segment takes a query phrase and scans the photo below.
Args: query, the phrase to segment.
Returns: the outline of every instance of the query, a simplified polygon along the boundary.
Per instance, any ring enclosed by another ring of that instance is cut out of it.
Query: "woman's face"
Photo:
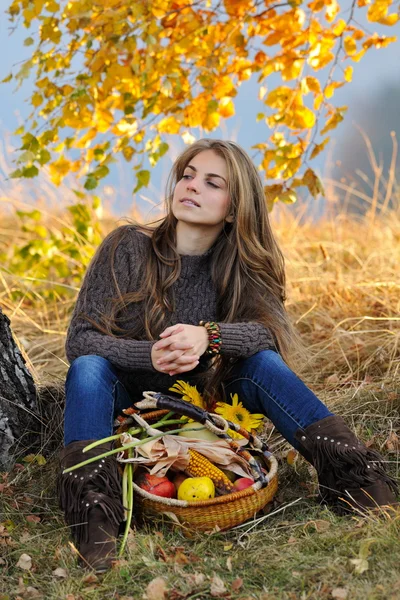
[[[191,159],[184,171],[182,179],[175,186],[172,203],[172,211],[177,220],[195,225],[210,226],[218,226],[221,230],[225,220],[232,221],[231,217],[226,218],[229,212],[230,200],[228,193],[227,174],[227,167],[224,159],[212,150],[204,150]]]

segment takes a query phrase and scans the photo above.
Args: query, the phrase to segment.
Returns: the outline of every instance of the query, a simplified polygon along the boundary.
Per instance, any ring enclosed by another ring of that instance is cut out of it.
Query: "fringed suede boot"
[[[396,504],[394,493],[397,492],[397,484],[385,472],[382,459],[379,453],[366,447],[347,426],[341,417],[334,415],[325,418],[309,426],[305,429],[299,429],[294,436],[300,445],[300,451],[315,468],[318,474],[319,490],[321,501],[330,504],[341,514],[352,511],[361,512],[383,506],[391,506]]]
[[[122,500],[121,478],[115,456],[110,456],[79,468],[66,474],[60,473],[57,484],[60,506],[64,513],[66,523],[72,528],[72,535],[82,559],[83,566],[90,566],[97,572],[103,572],[111,567],[112,560],[116,558],[116,540],[118,536],[120,523],[124,520],[124,512]],[[88,451],[83,454],[81,450],[95,440],[72,442],[60,452],[60,462],[61,470],[71,467],[93,457],[98,456],[112,449],[111,443],[103,444]]]

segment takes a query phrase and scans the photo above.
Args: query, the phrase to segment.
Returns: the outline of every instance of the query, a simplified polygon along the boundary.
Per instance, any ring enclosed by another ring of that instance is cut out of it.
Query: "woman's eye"
[[[220,187],[218,186],[213,183],[209,181],[207,183],[213,187],[218,189]],[[182,179],[186,179],[192,177],[191,175],[187,174],[186,174],[182,176]]]

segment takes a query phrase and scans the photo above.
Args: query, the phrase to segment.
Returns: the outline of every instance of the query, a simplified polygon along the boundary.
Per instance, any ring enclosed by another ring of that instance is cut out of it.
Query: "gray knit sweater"
[[[112,244],[112,233],[102,242],[99,252],[88,268],[73,312],[66,339],[66,355],[70,362],[82,355],[95,354],[109,360],[114,366],[121,381],[129,388],[137,387],[140,394],[143,389],[167,390],[177,379],[188,378],[189,372],[176,377],[161,373],[154,369],[151,359],[151,349],[155,341],[145,340],[144,328],[142,339],[131,339],[109,336],[100,332],[87,321],[78,316],[82,311],[97,322],[100,313],[108,313],[111,298],[117,295],[110,268],[110,255]],[[198,325],[200,320],[216,320],[216,290],[211,278],[210,265],[213,248],[201,255],[181,255],[181,273],[173,287],[176,309],[170,316],[167,326],[179,323]],[[125,225],[126,231],[115,252],[114,269],[121,293],[136,291],[143,276],[146,256],[153,251],[151,239],[133,226]],[[220,323],[222,343],[221,353],[233,359],[249,357],[262,349],[276,348],[271,333],[261,324],[256,322],[234,323]],[[130,328],[143,318],[143,303],[129,305],[129,320],[124,323],[124,327]],[[189,373],[204,372],[209,366],[209,360],[203,355],[197,368]]]

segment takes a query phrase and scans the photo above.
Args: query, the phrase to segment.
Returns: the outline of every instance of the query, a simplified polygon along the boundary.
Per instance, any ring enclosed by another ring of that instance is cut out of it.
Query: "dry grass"
[[[400,599],[398,568],[400,514],[364,520],[338,517],[314,503],[315,484],[304,461],[299,461],[296,470],[282,463],[277,508],[302,497],[300,502],[269,518],[246,535],[243,529],[204,538],[196,536],[190,539],[161,525],[150,530],[141,529],[131,541],[127,559],[118,563],[113,571],[101,579],[85,581],[74,565],[74,556],[54,498],[54,465],[29,466],[4,479],[13,497],[4,496],[9,535],[2,546],[10,572],[4,580],[7,594],[1,598],[30,597],[26,587],[32,586],[44,597],[54,599],[141,598],[145,587],[156,575],[166,578],[170,599],[211,599],[214,574],[225,582],[227,598],[271,600],[317,599],[334,598],[334,588],[344,588],[348,599]],[[343,415],[362,436],[384,453],[392,475],[398,476],[399,461],[400,317],[400,209],[393,201],[390,210],[385,196],[369,203],[370,211],[364,216],[351,215],[350,211],[329,214],[317,224],[283,209],[274,216],[274,227],[286,256],[289,286],[287,306],[304,342],[304,353],[299,359],[299,369],[303,378],[331,408]],[[35,306],[11,301],[11,290],[31,283],[14,280],[0,271],[0,305],[11,320],[14,333],[39,384],[63,382],[68,367],[63,348],[66,330],[73,300],[51,304],[39,300]],[[3,220],[0,232],[0,244],[14,242],[18,233],[9,216]],[[15,566],[22,551],[32,555],[34,570],[24,573]],[[58,566],[69,571],[66,579],[57,578],[51,573]],[[366,560],[367,569],[359,574],[352,559]],[[40,522],[26,522],[26,514],[39,515]],[[286,449],[273,438],[274,446],[280,454]]]

